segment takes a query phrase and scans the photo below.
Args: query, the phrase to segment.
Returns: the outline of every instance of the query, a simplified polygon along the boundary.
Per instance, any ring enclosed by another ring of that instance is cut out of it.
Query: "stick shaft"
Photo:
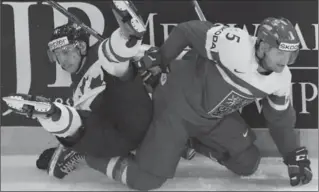
[[[78,25],[83,29],[100,41],[103,41],[104,39],[98,32],[91,28],[86,25],[74,15],[72,14],[66,9],[58,3],[52,0],[47,0],[46,2],[51,6],[64,15],[69,18],[72,22],[77,24]]]
[[[192,3],[196,12],[198,16],[201,21],[206,21],[206,18],[204,14],[197,1],[198,0],[192,0]]]

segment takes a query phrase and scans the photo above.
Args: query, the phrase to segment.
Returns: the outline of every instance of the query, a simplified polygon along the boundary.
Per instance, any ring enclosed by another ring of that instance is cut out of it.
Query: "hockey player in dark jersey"
[[[92,158],[101,159],[108,159],[119,156],[125,156],[137,148],[145,134],[152,117],[152,102],[141,78],[137,73],[133,57],[143,50],[141,45],[142,37],[145,31],[145,26],[141,18],[136,11],[134,5],[129,1],[114,1],[113,12],[120,26],[109,38],[89,48],[89,36],[85,31],[75,24],[69,23],[56,28],[48,44],[48,54],[52,62],[60,64],[63,69],[71,74],[74,106],[68,106],[58,103],[52,103],[44,98],[21,94],[5,99],[16,113],[21,113],[37,119],[44,129],[56,136],[60,143],[58,147],[45,150],[40,156],[36,163],[38,168],[46,170],[52,175],[58,178],[62,178],[75,169],[80,160],[85,158],[90,167]],[[34,107],[24,105],[25,109],[18,110],[14,108],[14,101],[9,100],[15,97],[26,103],[38,102]],[[42,109],[39,102],[44,102]]]
[[[257,31],[257,38],[252,37],[244,30],[219,24],[213,24],[209,22],[191,21],[179,24],[173,30],[168,38],[158,51],[151,48],[141,60],[141,66],[147,66],[160,65],[163,71],[168,73],[163,73],[158,86],[153,94],[154,108],[153,119],[145,137],[136,152],[135,156],[117,157],[107,162],[95,161],[95,169],[122,183],[127,184],[131,189],[148,190],[158,188],[169,178],[174,177],[175,171],[181,156],[185,151],[185,145],[210,158],[216,160],[235,174],[246,176],[253,174],[257,169],[261,158],[258,148],[254,145],[255,135],[239,114],[239,109],[257,100],[263,104],[263,111],[269,131],[287,167],[291,185],[307,184],[313,179],[307,149],[299,145],[293,129],[296,121],[295,111],[289,99],[290,93],[291,74],[287,65],[293,64],[298,55],[300,44],[296,31],[289,20],[282,18],[267,18],[261,24]],[[187,60],[173,61],[186,46],[190,46],[196,54]]]

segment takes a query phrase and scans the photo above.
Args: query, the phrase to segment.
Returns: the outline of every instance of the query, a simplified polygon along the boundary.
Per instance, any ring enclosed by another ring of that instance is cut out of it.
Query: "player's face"
[[[277,73],[278,73],[282,72],[285,66],[289,64],[293,53],[292,52],[284,51],[280,50],[276,48],[270,48],[265,54],[265,56],[262,62],[263,62],[263,66],[266,70],[273,71]]]
[[[73,73],[75,73],[79,68],[81,64],[81,57],[80,50],[74,45],[72,44],[62,47],[55,50],[54,51],[55,56],[57,61],[64,70],[72,74]]]

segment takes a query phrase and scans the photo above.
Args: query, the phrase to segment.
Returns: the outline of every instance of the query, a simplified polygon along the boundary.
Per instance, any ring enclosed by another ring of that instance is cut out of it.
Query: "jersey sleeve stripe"
[[[129,40],[128,38],[124,37],[124,36],[120,30],[120,28],[119,28],[115,31],[114,31],[109,39],[109,49],[110,53],[109,54],[113,56],[117,61],[122,62],[126,61],[130,59],[134,56],[139,52],[139,48],[141,45],[142,40],[136,40],[137,42],[133,45],[135,46],[128,47],[127,44]]]
[[[113,59],[111,55],[109,55],[110,51],[108,50],[109,46],[108,43],[109,45],[109,39],[107,39],[103,41],[100,46],[98,50],[99,50],[100,53],[98,54],[100,59],[103,57],[105,61],[106,60],[109,62],[119,63],[118,62],[113,56]]]
[[[107,166],[106,171],[106,175],[110,178],[112,179],[113,177],[113,173],[115,166],[119,160],[121,158],[119,157],[113,157],[115,158],[111,158],[110,161]]]
[[[289,101],[288,99],[287,102],[283,104],[277,104],[272,101],[269,97],[268,95],[267,98],[267,99],[270,106],[274,109],[278,111],[282,111],[287,109],[288,107],[290,102]]]
[[[127,185],[127,172],[128,166],[125,166],[125,167],[121,176],[121,182],[126,185]]]
[[[106,53],[110,53],[106,50],[102,50],[106,47],[108,47],[108,45],[106,43],[106,45],[99,48],[98,51],[99,61],[103,69],[107,71],[110,74],[116,76],[120,76],[126,72],[129,66],[129,60],[122,62],[112,61],[114,60],[110,57],[112,56],[106,56]]]
[[[278,105],[284,105],[288,102],[290,101],[287,99],[286,100],[286,96],[269,95],[268,98],[274,103]]]

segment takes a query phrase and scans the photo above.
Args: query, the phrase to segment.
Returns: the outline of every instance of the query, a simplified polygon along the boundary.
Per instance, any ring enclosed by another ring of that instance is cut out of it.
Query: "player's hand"
[[[40,96],[36,96],[25,94],[13,94],[9,96],[7,96],[2,98],[5,102],[11,111],[12,110],[15,114],[25,115],[26,117],[35,119],[36,118],[48,118],[52,116],[56,111],[56,106],[48,99],[44,97]]]
[[[140,74],[141,77],[145,86],[149,93],[152,93],[155,88],[158,84],[162,74],[161,69],[157,66],[155,66],[145,71],[141,71]]]
[[[309,183],[312,179],[313,174],[312,173],[310,166],[310,161],[308,158],[308,151],[305,147],[301,147],[291,152],[284,158],[284,162],[288,167],[288,172],[291,186],[296,186],[300,184],[305,184]]]
[[[159,66],[161,61],[160,60],[159,53],[158,55],[159,48],[155,47],[151,47],[151,48],[147,50],[144,52],[144,56],[140,59],[140,69],[142,70],[146,70],[155,66]]]
[[[151,48],[147,50],[144,52],[144,56],[140,58],[139,63],[138,61],[138,66],[139,70],[145,71],[149,69],[153,68],[157,66],[161,69],[162,72],[167,73],[169,72],[169,68],[162,62],[160,53],[159,52],[159,48],[157,47],[151,47]]]
[[[162,73],[160,68],[156,66],[157,67],[153,67],[143,72],[142,70],[140,74],[142,78],[144,83],[148,85],[149,85],[154,88],[158,83],[161,73]]]

